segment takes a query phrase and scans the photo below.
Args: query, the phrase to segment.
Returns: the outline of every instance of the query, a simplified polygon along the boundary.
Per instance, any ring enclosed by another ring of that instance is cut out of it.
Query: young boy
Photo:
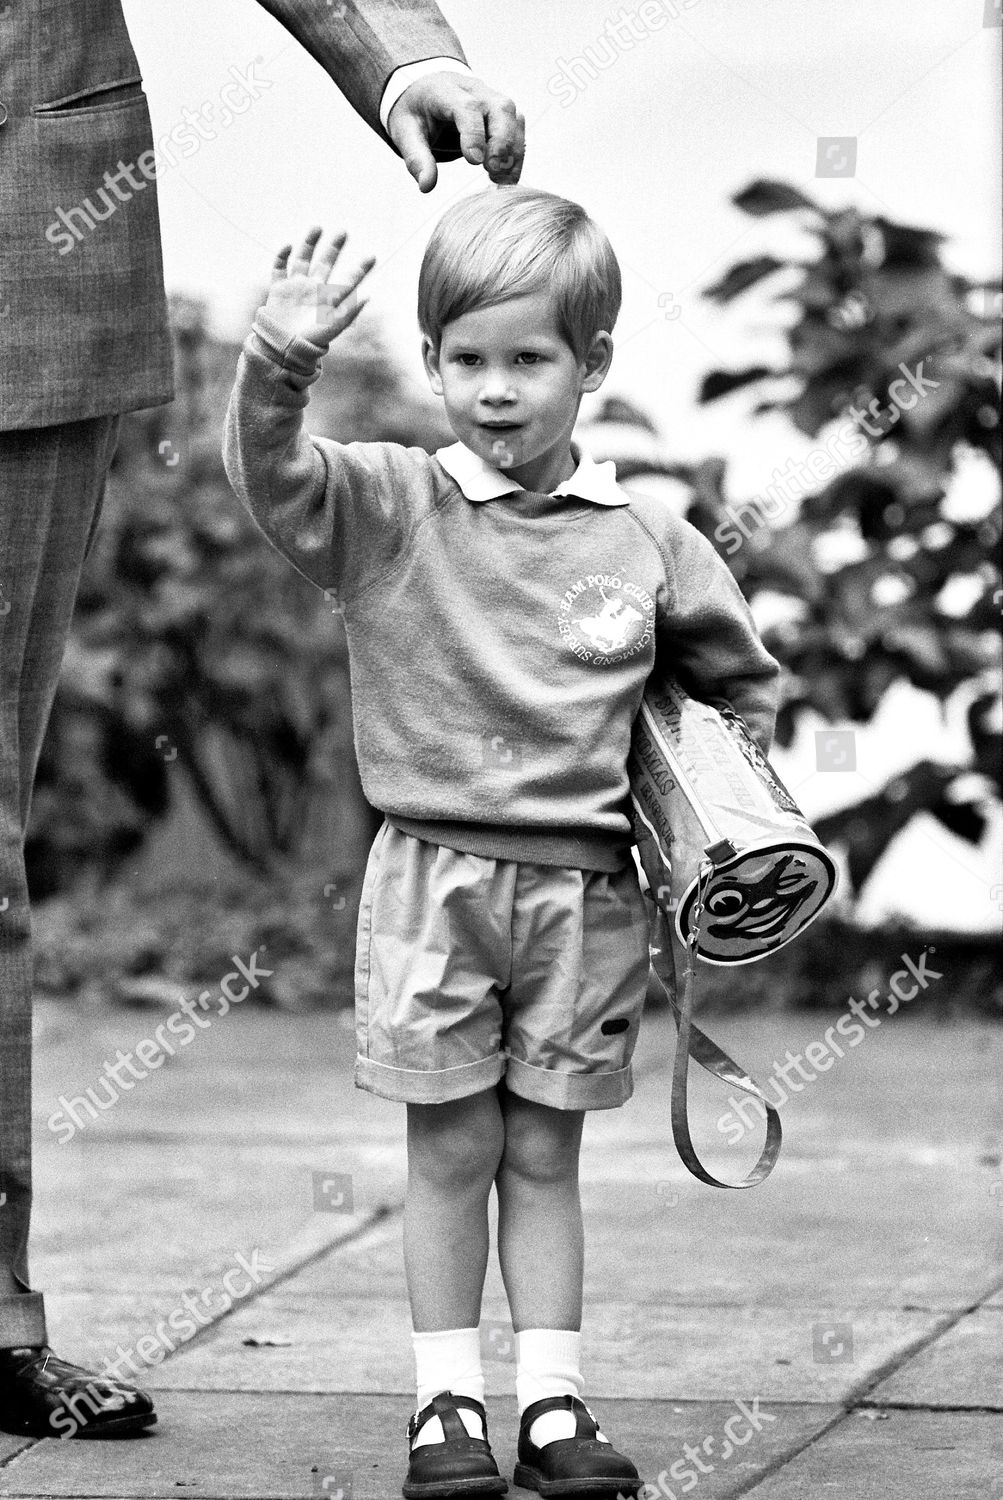
[[[427,246],[418,286],[424,367],[458,441],[435,454],[387,443],[338,443],[305,434],[302,415],[324,352],[360,311],[354,292],[374,262],[329,285],[345,236],[320,244],[320,229],[277,256],[270,291],[243,351],[226,424],[225,458],[233,488],[275,546],[342,609],[348,641],[357,755],[365,794],[386,816],[369,855],[361,898],[356,968],[357,1086],[407,1105],[408,1180],[403,1234],[418,1384],[405,1497],[504,1493],[488,1443],[478,1336],[492,1184],[498,1195],[498,1254],[515,1332],[520,1428],[515,1482],[551,1496],[636,1494],[641,1478],[584,1406],[579,1357],[583,1277],[583,1232],[577,1173],[584,1111],[621,1106],[632,1094],[631,1064],[649,969],[647,909],[632,860],[626,763],[633,721],[656,658],[701,697],[727,697],[767,752],[774,724],[777,672],[730,572],[704,537],[653,499],[625,492],[611,463],[595,464],[571,441],[581,398],[604,383],[620,301],[620,272],[608,239],[577,204],[534,189],[508,186],[462,200],[445,213]]]

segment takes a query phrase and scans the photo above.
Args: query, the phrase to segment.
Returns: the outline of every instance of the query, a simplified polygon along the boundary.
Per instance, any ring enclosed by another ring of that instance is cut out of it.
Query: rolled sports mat
[[[710,1186],[748,1188],[770,1175],[783,1140],[779,1116],[757,1083],[692,1022],[695,957],[714,964],[741,964],[759,960],[791,940],[816,916],[837,885],[837,868],[739,717],[723,700],[715,706],[692,698],[673,678],[662,678],[648,687],[634,724],[628,770],[635,841],[656,913],[651,964],[672,1008],[678,1034],[670,1110],[675,1143],[686,1168]],[[687,1077],[690,1057],[719,1079],[759,1099],[766,1111],[767,1139],[757,1164],[742,1182],[730,1183],[715,1178],[698,1160],[690,1138],[687,1114]],[[686,953],[681,996],[677,1001],[673,936]]]

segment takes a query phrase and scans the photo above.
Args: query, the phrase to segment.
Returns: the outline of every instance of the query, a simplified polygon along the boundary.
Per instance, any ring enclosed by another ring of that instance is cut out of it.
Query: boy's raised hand
[[[366,257],[350,272],[341,272],[334,283],[330,279],[347,238],[346,232],[340,230],[321,245],[323,229],[316,226],[307,232],[299,248],[294,253],[292,245],[284,246],[275,257],[266,303],[268,312],[290,336],[302,337],[325,347],[354,322],[369,299],[356,297],[356,289],[375,264],[375,257]]]

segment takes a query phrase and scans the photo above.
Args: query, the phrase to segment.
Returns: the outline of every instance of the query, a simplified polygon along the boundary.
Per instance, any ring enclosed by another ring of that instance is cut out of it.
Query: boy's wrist
[[[328,343],[320,343],[299,334],[292,333],[264,305],[256,311],[252,329],[270,357],[283,367],[302,375],[319,376],[321,362],[330,347]]]

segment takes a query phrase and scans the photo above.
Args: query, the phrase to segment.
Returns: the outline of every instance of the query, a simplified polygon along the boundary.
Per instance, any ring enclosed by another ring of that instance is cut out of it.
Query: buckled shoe
[[[577,1396],[567,1395],[544,1398],[532,1404],[522,1413],[514,1478],[515,1485],[537,1491],[542,1497],[586,1497],[590,1500],[603,1496],[636,1495],[642,1484],[636,1466],[609,1443],[598,1438],[599,1427],[596,1417]],[[552,1441],[539,1448],[530,1439],[530,1430],[535,1419],[544,1413],[555,1410],[569,1410],[576,1416],[576,1436]]]
[[[499,1472],[487,1440],[487,1425],[485,1407],[473,1398],[446,1391],[439,1393],[422,1409],[411,1416],[407,1428],[407,1437],[411,1443],[424,1424],[433,1416],[439,1416],[445,1440],[439,1443],[432,1442],[411,1448],[407,1478],[402,1487],[405,1500],[433,1500],[470,1495],[494,1495],[507,1493],[508,1485]],[[484,1425],[485,1438],[470,1436],[458,1414],[457,1407],[464,1407],[477,1413]]]

